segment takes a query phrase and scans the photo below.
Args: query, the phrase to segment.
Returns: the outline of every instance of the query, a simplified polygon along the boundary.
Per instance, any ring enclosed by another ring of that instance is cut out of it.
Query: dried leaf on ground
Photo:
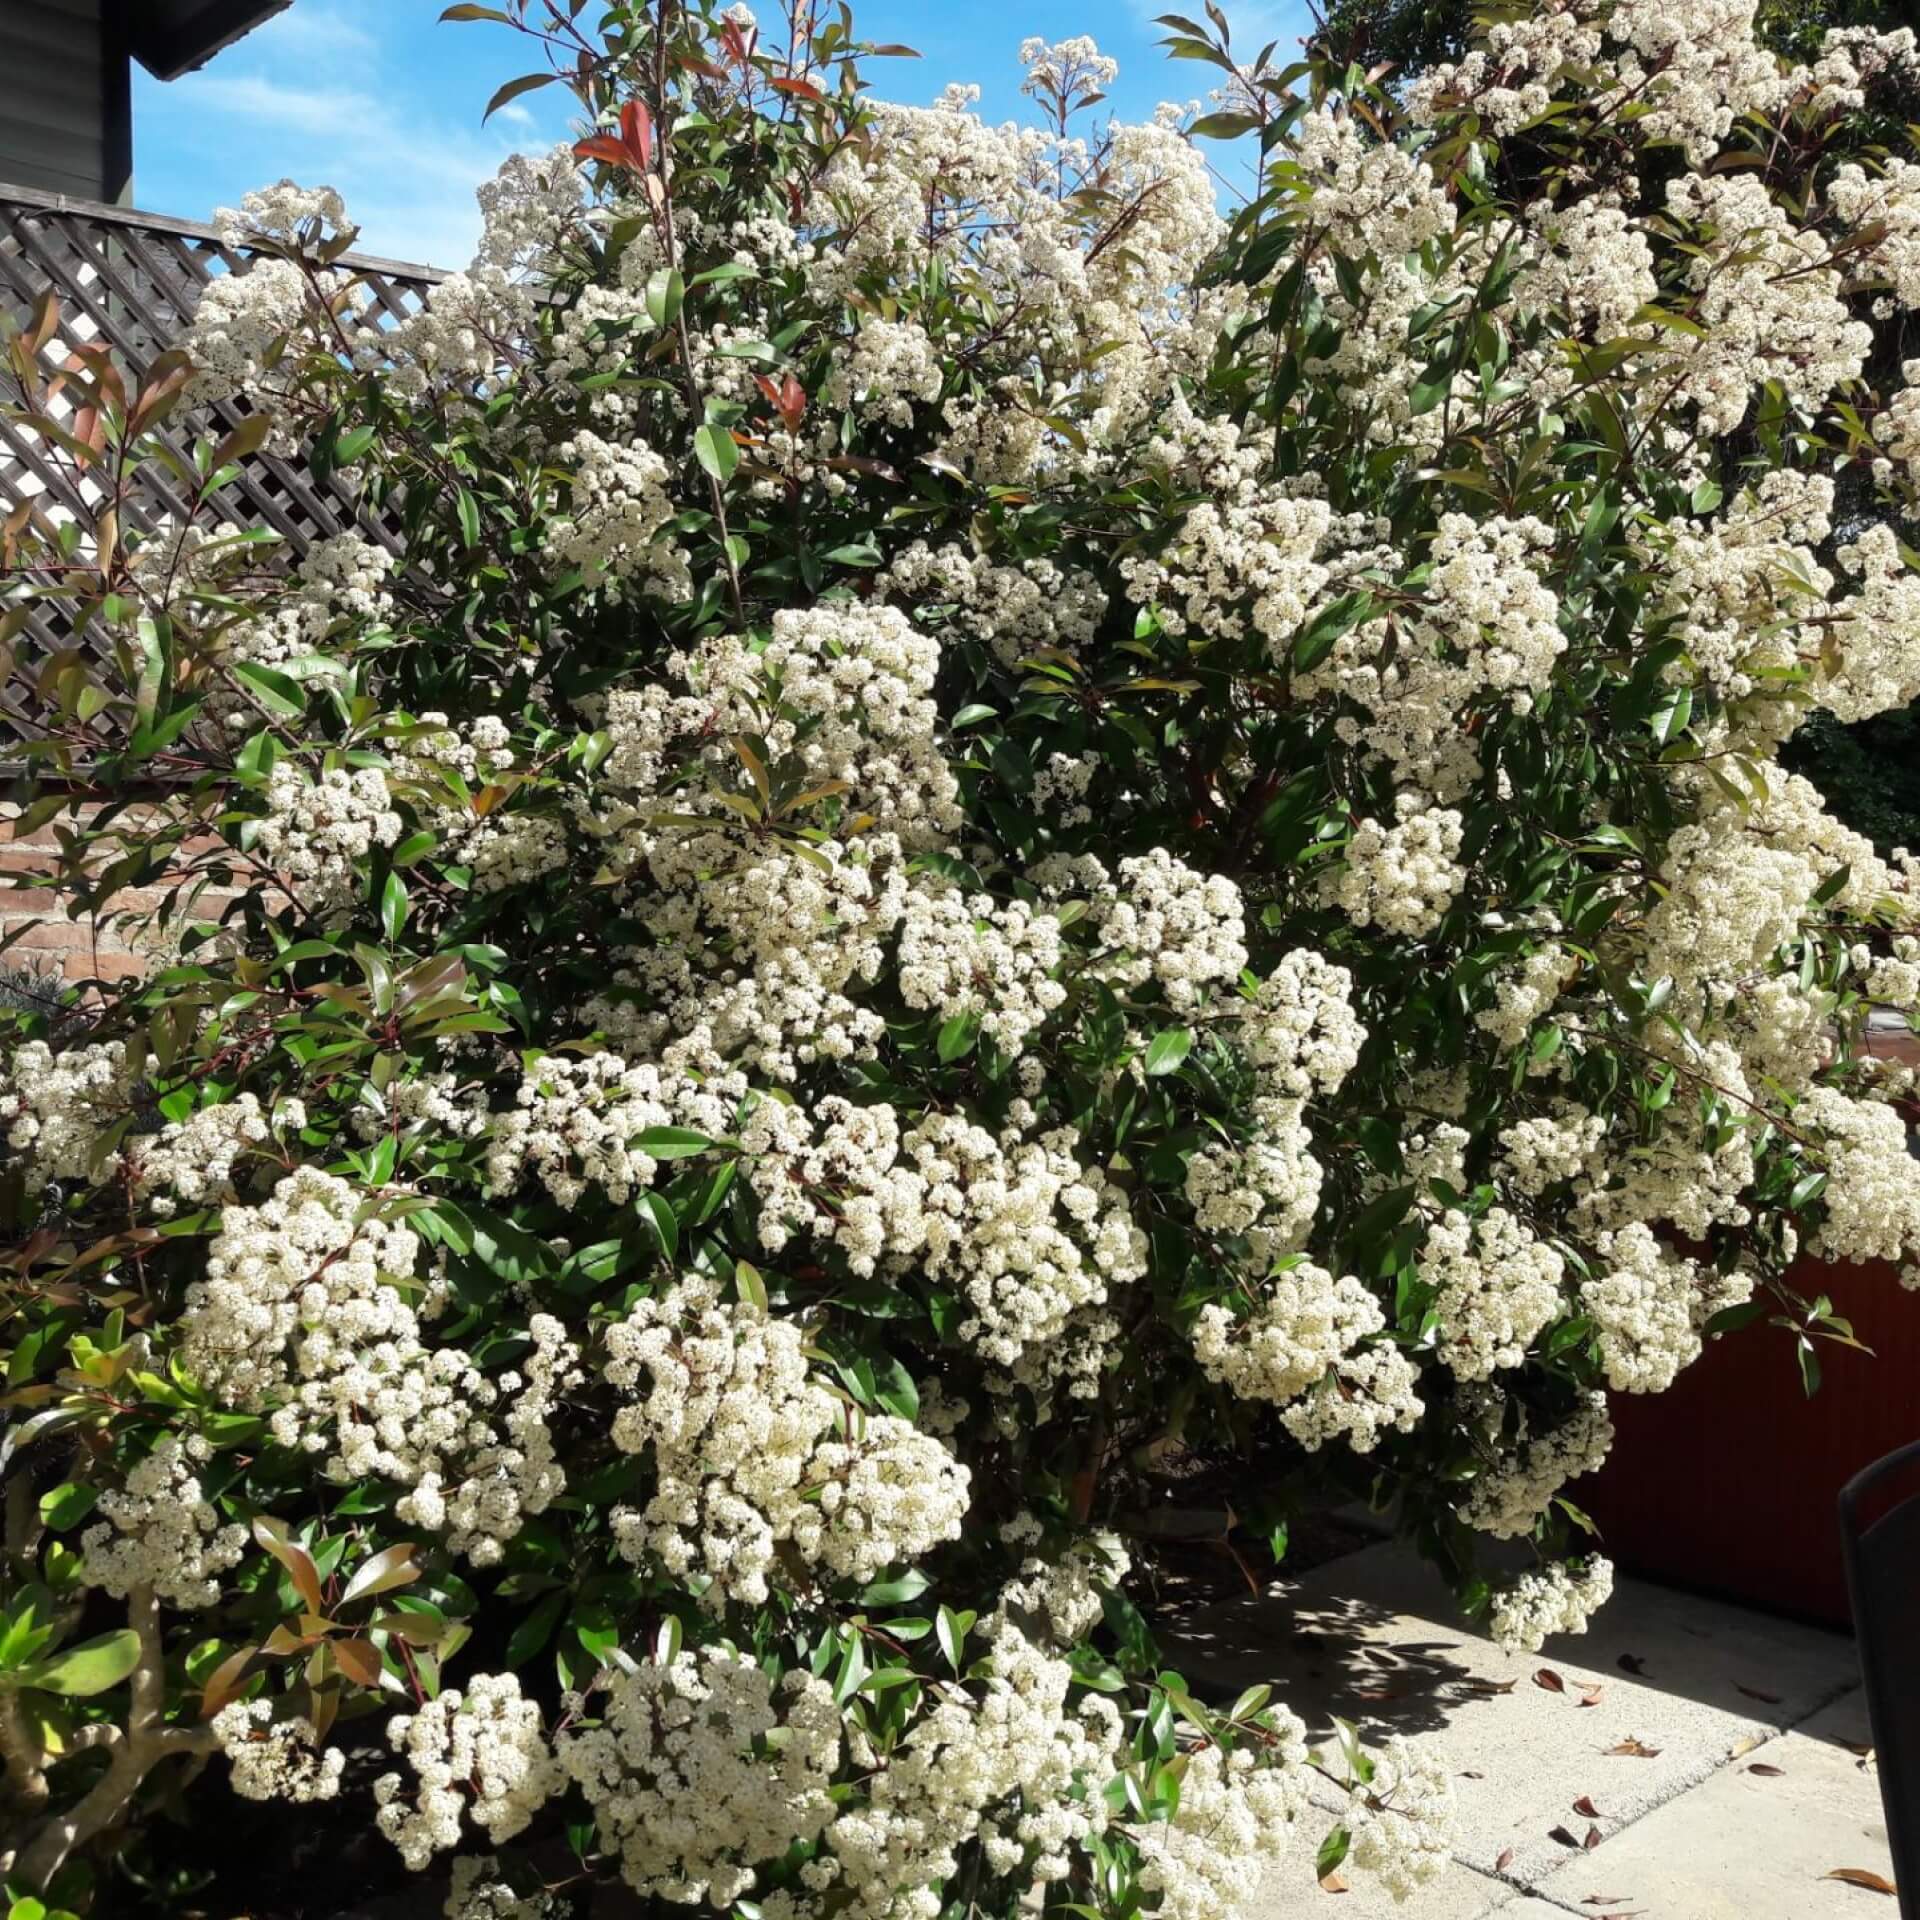
[[[1773,1692],[1747,1686],[1741,1683],[1736,1683],[1737,1691],[1748,1697],[1766,1704],[1780,1704],[1783,1697]]]
[[[1750,1774],[1771,1778],[1782,1777],[1784,1769],[1768,1763],[1754,1762],[1744,1770]]]
[[[1591,1820],[1596,1820],[1606,1817],[1598,1809],[1590,1795],[1583,1795],[1572,1803],[1574,1811]]]
[[[1584,1850],[1592,1850],[1602,1843],[1602,1836],[1597,1826],[1590,1825],[1583,1839],[1582,1844]]]
[[[1821,1877],[1890,1896],[1896,1895],[1897,1890],[1894,1883],[1876,1872],[1856,1867],[1845,1867],[1832,1870]]]
[[[1580,1850],[1582,1844],[1566,1827],[1557,1825],[1549,1830],[1548,1838],[1572,1850]]]
[[[1543,1668],[1536,1671],[1533,1677],[1534,1684],[1544,1690],[1557,1693],[1564,1693],[1566,1689],[1565,1682],[1561,1675],[1549,1668]]]
[[[1507,1847],[1497,1856],[1494,1865],[1496,1873],[1503,1873],[1513,1860],[1515,1850],[1511,1847]]]
[[[1344,1894],[1350,1890],[1348,1884],[1336,1871],[1322,1876],[1319,1882],[1320,1889],[1327,1894]]]
[[[1598,1705],[1604,1694],[1604,1686],[1594,1683],[1584,1688],[1580,1699],[1577,1703],[1578,1708],[1592,1708]]]
[[[1605,1751],[1610,1755],[1622,1755],[1650,1759],[1658,1757],[1662,1749],[1648,1746],[1636,1738],[1630,1737]]]

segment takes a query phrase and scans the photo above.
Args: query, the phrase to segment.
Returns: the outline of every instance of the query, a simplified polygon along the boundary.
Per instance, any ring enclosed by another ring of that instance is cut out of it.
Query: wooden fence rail
[[[61,312],[60,332],[44,351],[48,366],[58,366],[74,347],[107,342],[133,377],[181,339],[205,288],[223,273],[247,271],[254,255],[228,247],[209,226],[0,183],[0,310],[23,322],[47,287],[55,289]],[[313,542],[353,527],[397,550],[395,532],[359,509],[348,477],[318,481],[304,468],[263,453],[249,457],[212,504],[235,527],[267,529],[280,536],[282,563],[295,564]],[[0,416],[0,519],[27,503],[50,523],[74,518],[90,526],[96,504],[38,437]],[[349,253],[339,264],[357,272],[370,298],[363,323],[385,328],[417,311],[444,274],[427,267]],[[174,476],[158,461],[145,464],[124,518],[142,530],[187,513]],[[32,688],[18,673],[0,688],[0,760],[7,758],[8,743],[37,734]],[[176,414],[161,431],[183,457],[198,436],[226,433],[245,411],[229,401],[195,414]],[[51,651],[69,643],[59,601],[35,602],[26,630],[34,647]]]

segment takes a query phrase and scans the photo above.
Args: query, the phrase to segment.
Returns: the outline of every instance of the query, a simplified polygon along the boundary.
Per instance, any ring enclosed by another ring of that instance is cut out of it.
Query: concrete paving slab
[[[1264,1680],[1323,1738],[1335,1715],[1354,1721],[1371,1741],[1398,1733],[1440,1749],[1454,1769],[1459,1808],[1459,1860],[1526,1890],[1587,1859],[1590,1829],[1602,1854],[1610,1837],[1845,1691],[1857,1678],[1851,1644],[1841,1637],[1625,1580],[1590,1635],[1553,1642],[1537,1656],[1506,1655],[1456,1621],[1444,1585],[1406,1550],[1385,1544],[1345,1557],[1298,1583],[1206,1608],[1162,1641],[1170,1661],[1197,1684],[1228,1689]],[[1542,1670],[1559,1678],[1558,1689],[1535,1681]]]
[[[1777,1736],[1603,1843],[1591,1856],[1565,1865],[1536,1885],[1539,1896],[1591,1918],[1597,1909],[1586,1901],[1595,1891],[1616,1895],[1619,1911],[1644,1913],[1651,1920],[1860,1920],[1865,1908],[1892,1907],[1882,1895],[1826,1877],[1836,1868],[1859,1869],[1891,1881],[1892,1867],[1872,1763],[1854,1749],[1864,1745],[1864,1712],[1856,1693],[1830,1707],[1796,1730]]]
[[[1341,1870],[1348,1889],[1336,1897],[1325,1897],[1311,1872],[1318,1845],[1334,1822],[1331,1815],[1303,1816],[1300,1849],[1271,1877],[1245,1911],[1244,1920],[1298,1920],[1323,1914],[1326,1920],[1475,1920],[1499,1913],[1504,1920],[1511,1903],[1520,1897],[1514,1888],[1456,1861],[1444,1875],[1404,1903],[1398,1903],[1371,1875]]]

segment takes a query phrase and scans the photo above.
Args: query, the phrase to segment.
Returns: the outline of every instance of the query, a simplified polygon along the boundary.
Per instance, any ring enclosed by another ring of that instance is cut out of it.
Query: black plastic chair
[[[1902,1920],[1920,1920],[1920,1644],[1920,1442],[1915,1442],[1866,1467],[1841,1490],[1839,1508],[1848,1585]]]

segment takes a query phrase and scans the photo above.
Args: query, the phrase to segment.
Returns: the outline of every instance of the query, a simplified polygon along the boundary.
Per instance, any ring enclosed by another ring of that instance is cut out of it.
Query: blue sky
[[[568,132],[568,96],[558,86],[531,93],[480,125],[484,103],[499,82],[539,65],[537,48],[501,25],[439,25],[443,0],[293,0],[292,7],[196,72],[165,86],[135,72],[135,203],[148,210],[201,220],[255,186],[285,177],[340,189],[371,253],[445,266],[466,265],[478,228],[473,189],[514,149],[543,149]],[[1029,33],[1058,38],[1089,32],[1122,66],[1110,103],[1124,117],[1145,117],[1161,99],[1184,100],[1207,93],[1211,68],[1164,59],[1151,17],[1159,11],[1201,11],[1167,0],[858,0],[855,19],[863,38],[914,45],[923,59],[870,62],[866,75],[884,96],[922,103],[951,81],[978,82],[989,117],[1006,118],[1020,111],[1018,44]],[[1304,0],[1227,0],[1236,46],[1280,39],[1283,56],[1310,23]]]

